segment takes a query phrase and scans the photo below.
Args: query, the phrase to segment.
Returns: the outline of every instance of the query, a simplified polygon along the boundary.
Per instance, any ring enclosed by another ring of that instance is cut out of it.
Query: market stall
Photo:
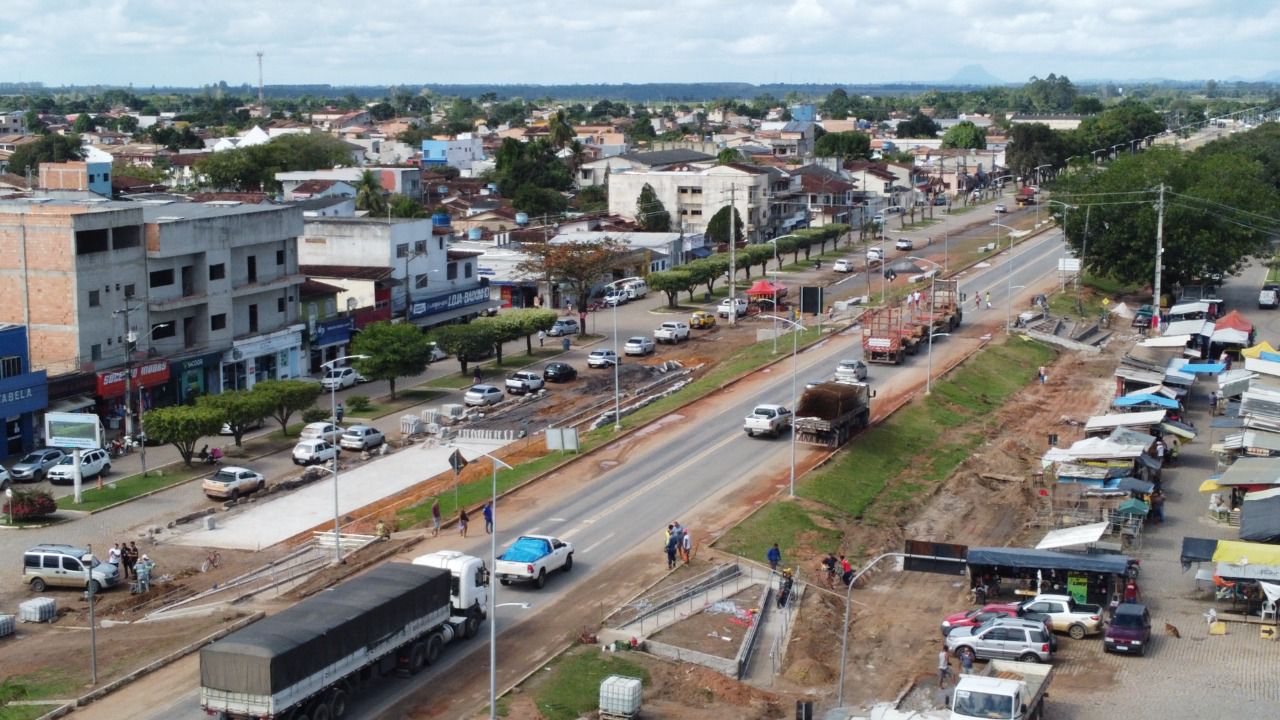
[[[969,549],[967,556],[971,585],[976,586],[983,578],[992,577],[1000,579],[1003,592],[1021,595],[1055,591],[1070,594],[1079,602],[1108,605],[1118,584],[1124,577],[1130,562],[1129,556],[1114,554],[1083,554],[1024,548],[989,547]]]

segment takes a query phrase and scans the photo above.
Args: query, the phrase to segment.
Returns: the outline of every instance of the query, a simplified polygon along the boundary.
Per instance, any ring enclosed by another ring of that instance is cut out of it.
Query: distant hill
[[[1005,81],[993,75],[980,65],[972,64],[960,68],[946,83],[956,85],[990,86],[1006,84]]]

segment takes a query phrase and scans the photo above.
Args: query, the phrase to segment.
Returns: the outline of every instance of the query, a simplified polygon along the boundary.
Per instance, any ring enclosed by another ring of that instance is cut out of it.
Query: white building
[[[686,234],[702,234],[715,213],[732,202],[737,209],[739,217],[744,224],[743,235],[749,241],[757,242],[767,239],[771,221],[770,192],[770,175],[765,169],[739,164],[728,164],[708,167],[678,166],[668,170],[643,172],[630,170],[611,173],[608,177],[609,187],[609,212],[630,220],[636,220],[637,202],[641,191],[647,183],[670,215],[673,228],[680,229]]]
[[[277,173],[274,178],[281,183],[285,196],[288,197],[301,184],[314,180],[333,180],[353,184],[359,180],[364,171],[371,171],[378,180],[384,191],[405,195],[421,200],[423,191],[421,179],[421,169],[414,167],[371,167],[350,167],[308,171],[294,171]]]
[[[237,136],[220,138],[212,142],[206,141],[211,151],[218,152],[226,150],[244,148],[252,146],[265,144],[272,139],[268,132],[259,127],[255,126]]]
[[[457,168],[464,177],[473,177],[475,172],[474,164],[486,160],[482,139],[473,133],[462,133],[455,138],[444,140],[429,139],[422,141],[421,154],[421,165],[424,170],[429,170],[435,167],[446,166]]]

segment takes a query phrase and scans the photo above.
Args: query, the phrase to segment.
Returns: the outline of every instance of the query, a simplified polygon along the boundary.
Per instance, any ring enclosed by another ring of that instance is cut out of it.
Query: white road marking
[[[553,517],[548,519],[548,522],[567,522],[566,518]]]
[[[611,538],[614,537],[615,533],[610,533],[603,538],[595,543],[578,552],[589,553],[593,550],[601,545]]]

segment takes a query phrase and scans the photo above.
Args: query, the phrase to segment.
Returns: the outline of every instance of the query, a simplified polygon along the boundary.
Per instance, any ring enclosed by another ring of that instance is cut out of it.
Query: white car
[[[305,426],[300,434],[300,439],[323,439],[331,443],[336,443],[343,433],[344,429],[337,425],[327,422],[314,422]]]
[[[307,439],[298,443],[293,450],[292,457],[296,465],[307,465],[320,463],[331,462],[340,456],[340,449],[335,445],[320,439]]]
[[[246,468],[229,466],[221,468],[211,476],[203,481],[202,489],[206,496],[212,499],[227,499],[234,500],[242,495],[262,490],[265,486],[265,476]]]
[[[618,357],[615,351],[606,349],[598,349],[590,352],[587,359],[588,367],[595,368],[602,368],[609,367],[618,363]]]
[[[429,349],[428,363],[433,363],[446,358],[448,355],[440,348],[436,342],[429,342]]]
[[[868,262],[878,262],[882,260],[882,253],[879,247],[868,248],[866,252],[866,258]]]
[[[724,318],[728,318],[735,307],[737,317],[744,317],[747,313],[748,305],[746,300],[741,298],[732,299],[726,298],[720,302],[717,311],[717,315]]]
[[[613,307],[625,304],[632,298],[624,291],[620,291],[604,295],[603,303],[607,306]]]
[[[635,336],[628,339],[624,345],[624,355],[646,355],[654,353],[656,349],[656,344],[651,338],[644,336]]]
[[[8,489],[12,481],[11,477],[8,470],[2,466],[0,466],[0,490]]]
[[[854,359],[846,359],[839,362],[834,373],[834,377],[837,382],[858,382],[866,380],[868,373],[868,369],[866,365],[863,361]]]
[[[855,271],[854,261],[852,259],[842,258],[835,261],[833,265],[833,270],[837,272],[842,272],[846,273]]]
[[[350,388],[356,384],[358,376],[354,368],[348,367],[342,368],[335,368],[328,371],[321,381],[322,387],[327,390]]]
[[[544,387],[545,383],[543,376],[537,372],[521,370],[515,372],[508,376],[505,382],[506,392],[512,394],[524,394],[538,391]]]
[[[245,429],[247,431],[261,429],[264,425],[265,421],[262,417],[246,424]],[[219,434],[225,436],[229,436],[234,434],[230,423],[224,423],[220,429]]]
[[[503,391],[496,386],[484,384],[471,386],[464,395],[464,404],[471,406],[477,406],[494,405],[500,402],[504,399]]]
[[[993,211],[997,214],[1002,214],[1007,213],[1007,207],[1002,204],[996,204]]]
[[[377,447],[383,444],[385,438],[382,432],[372,426],[364,425],[353,425],[344,432],[339,442],[341,448],[361,451]]]
[[[912,250],[914,246],[913,241],[907,238],[900,238],[894,243],[897,250]]]
[[[82,480],[108,474],[111,468],[109,455],[104,449],[98,448],[81,450],[81,474]],[[46,478],[51,484],[74,484],[74,453],[69,453],[59,463],[47,471]]]
[[[580,332],[580,327],[577,320],[568,318],[562,318],[556,320],[551,329],[548,331],[548,335],[554,336],[575,335]]]

